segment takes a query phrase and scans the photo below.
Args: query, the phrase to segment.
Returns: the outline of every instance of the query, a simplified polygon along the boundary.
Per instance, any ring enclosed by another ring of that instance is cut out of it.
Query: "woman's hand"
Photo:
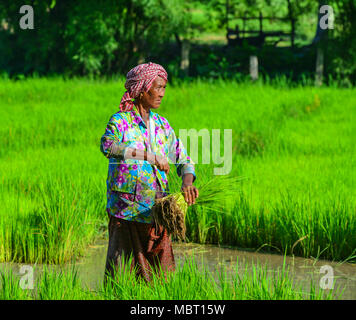
[[[170,167],[168,162],[166,158],[163,157],[158,155],[155,155],[155,160],[154,164],[156,165],[159,170],[163,171],[167,174],[169,173]]]
[[[194,176],[190,173],[189,174],[185,174],[183,177],[183,181],[181,189],[182,193],[183,192],[185,200],[188,204],[189,205],[195,204],[195,201],[197,197],[198,199],[199,193],[198,189],[194,186],[192,185]]]

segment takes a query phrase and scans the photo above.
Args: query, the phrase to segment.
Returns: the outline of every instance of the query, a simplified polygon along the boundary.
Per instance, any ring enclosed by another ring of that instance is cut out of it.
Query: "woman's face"
[[[166,84],[166,80],[158,76],[153,82],[151,87],[149,91],[148,92],[144,92],[141,99],[142,104],[147,107],[155,109],[159,108],[162,99],[165,93]]]

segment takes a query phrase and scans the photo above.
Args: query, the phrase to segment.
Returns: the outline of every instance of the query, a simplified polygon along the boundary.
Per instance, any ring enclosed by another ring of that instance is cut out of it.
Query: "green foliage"
[[[327,51],[328,49],[328,56],[330,63],[327,70],[340,85],[348,87],[355,85],[356,81],[356,4],[356,0],[337,1],[335,0],[330,4],[334,6],[335,16],[334,24],[335,30],[329,30],[331,39],[328,44]]]
[[[98,75],[102,73],[127,72],[129,67],[137,63],[142,57],[143,53],[147,54],[157,46],[169,39],[173,31],[180,23],[182,8],[179,1],[175,0],[164,1],[156,0],[133,0],[109,1],[84,0],[76,1],[74,5],[73,1],[61,1],[55,2],[49,1],[35,2],[33,6],[35,14],[35,30],[19,30],[18,22],[19,16],[18,9],[23,3],[17,0],[8,5],[1,5],[0,9],[3,13],[9,26],[7,30],[2,30],[1,35],[5,49],[1,57],[0,68],[6,69],[11,73],[25,72],[30,73],[36,70],[41,73],[50,71],[63,72],[70,74],[81,74]]]

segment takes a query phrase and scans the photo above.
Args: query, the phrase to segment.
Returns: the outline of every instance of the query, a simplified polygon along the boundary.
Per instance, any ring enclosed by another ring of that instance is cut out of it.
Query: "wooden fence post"
[[[189,40],[185,39],[182,41],[181,54],[181,62],[180,69],[181,69],[184,76],[188,76],[189,72],[189,60],[190,44]]]
[[[250,75],[252,80],[254,81],[258,79],[258,60],[257,56],[250,56]]]
[[[324,60],[324,53],[323,49],[320,45],[317,45],[316,64],[315,84],[317,86],[321,86],[323,81]]]

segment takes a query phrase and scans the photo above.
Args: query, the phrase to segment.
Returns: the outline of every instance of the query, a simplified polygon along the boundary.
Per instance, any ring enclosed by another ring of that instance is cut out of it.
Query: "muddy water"
[[[235,275],[236,265],[238,265],[239,276],[242,276],[247,269],[249,273],[252,269],[252,264],[266,267],[270,275],[282,269],[284,257],[279,255],[251,252],[212,245],[189,244],[183,243],[174,243],[173,248],[177,265],[183,263],[187,257],[194,256],[199,268],[203,266],[211,271],[219,270],[221,266],[225,266],[228,276],[232,278]],[[356,300],[356,264],[344,263],[342,264],[334,262],[323,260],[306,259],[298,257],[286,257],[285,264],[289,271],[289,275],[293,280],[294,284],[298,286],[302,285],[302,290],[308,293],[311,279],[318,289],[323,277],[325,276],[325,271],[321,274],[322,266],[326,265],[331,267],[333,272],[333,277],[334,289],[337,293],[344,289],[342,299]],[[86,256],[74,264],[78,267],[78,274],[83,284],[93,289],[97,288],[101,285],[103,278],[105,265],[107,245],[108,240],[98,240],[96,244],[90,247]],[[19,265],[13,264],[0,264],[0,270],[9,267],[14,270],[15,274],[19,272]],[[38,274],[41,268],[40,265],[34,275]]]
[[[219,266],[225,266],[229,276],[234,277],[237,263],[239,275],[243,275],[247,267],[248,273],[252,268],[252,264],[267,267],[268,273],[272,274],[282,267],[284,261],[283,256],[272,254],[257,253],[210,245],[191,244],[181,243],[174,243],[173,248],[177,264],[182,263],[188,257],[194,256],[199,267],[203,265],[211,271],[219,270]],[[331,266],[333,270],[334,282],[334,288],[340,290],[344,289],[342,299],[356,299],[356,264],[345,263],[341,265],[337,263],[324,260],[320,260],[306,259],[298,257],[286,257],[286,268],[289,268],[289,273],[296,285],[303,285],[303,290],[308,292],[311,278],[318,288],[320,282],[325,273],[320,273],[321,267],[325,265]],[[77,264],[80,271],[79,273],[82,281],[92,288],[97,287],[102,281],[105,265],[107,245],[107,240],[101,240],[89,249],[88,255]]]

